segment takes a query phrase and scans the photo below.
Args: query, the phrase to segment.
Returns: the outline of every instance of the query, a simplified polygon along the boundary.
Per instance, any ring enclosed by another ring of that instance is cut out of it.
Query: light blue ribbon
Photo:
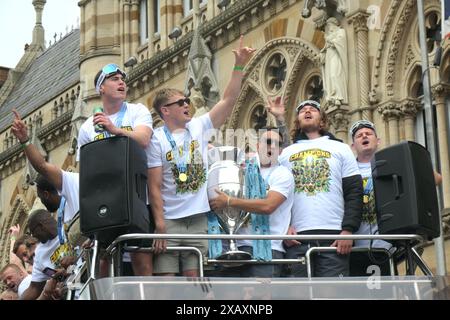
[[[222,240],[220,239],[209,239],[208,242],[208,247],[209,255],[207,255],[211,258],[216,258],[220,255],[222,254]],[[211,211],[207,213],[208,226],[208,234],[221,234],[221,232],[217,216],[213,211]]]
[[[247,199],[262,199],[266,197],[266,184],[260,173],[259,167],[254,160],[246,160],[245,181],[246,190],[245,194]],[[256,213],[251,213],[251,222],[252,234],[257,235],[270,235],[270,222],[269,217],[270,216]],[[253,240],[253,256],[256,260],[271,261],[272,259],[271,240]]]
[[[114,124],[117,128],[121,128],[122,126],[123,119],[126,112],[127,106],[126,107],[126,102],[123,102],[123,103],[117,117],[115,122]],[[110,137],[111,135],[106,129],[104,133],[106,137]]]
[[[186,129],[183,143],[183,147],[181,155],[178,147],[177,146],[171,133],[165,125],[164,125],[163,129],[165,133],[166,137],[170,144],[172,148],[173,160],[177,168],[179,173],[187,173],[187,163],[189,163],[190,147],[191,138],[190,133],[188,129]]]

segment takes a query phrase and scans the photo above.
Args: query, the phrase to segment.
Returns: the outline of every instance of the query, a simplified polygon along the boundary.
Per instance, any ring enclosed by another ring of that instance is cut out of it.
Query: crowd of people
[[[208,234],[208,214],[229,207],[252,213],[252,219],[237,233],[252,234],[263,225],[266,234],[283,235],[289,234],[310,235],[319,234],[342,235],[378,233],[370,162],[379,144],[375,127],[370,121],[362,120],[351,125],[352,148],[329,133],[326,114],[318,101],[306,100],[296,106],[296,116],[291,137],[286,129],[285,110],[281,96],[267,101],[267,109],[277,119],[277,127],[266,127],[258,138],[256,153],[247,156],[247,170],[254,170],[260,182],[261,197],[241,198],[217,190],[217,197],[208,200],[207,189],[209,137],[203,133],[221,127],[230,115],[240,93],[244,68],[255,50],[244,46],[242,36],[238,48],[234,50],[235,62],[232,74],[221,100],[206,114],[193,119],[189,109],[189,99],[182,91],[175,89],[162,89],[155,92],[152,106],[164,122],[164,126],[154,129],[151,115],[146,105],[126,103],[126,73],[114,64],[104,65],[95,78],[95,87],[103,105],[79,128],[77,162],[82,155],[79,148],[89,142],[116,136],[126,136],[136,141],[146,151],[148,172],[148,212],[151,223],[150,232],[160,234]],[[46,208],[32,212],[28,220],[29,234],[22,234],[18,225],[11,228],[11,262],[0,270],[0,278],[8,288],[2,295],[2,299],[60,299],[64,297],[64,281],[69,266],[80,261],[79,255],[92,242],[79,231],[79,173],[68,172],[47,161],[30,141],[26,125],[15,110],[12,131],[22,146],[26,156],[39,175],[36,180],[37,194]],[[386,260],[379,263],[366,253],[350,256],[353,246],[385,248],[388,253],[396,249],[389,243],[382,241],[320,240],[299,241],[293,240],[271,240],[265,248],[262,242],[243,240],[236,242],[239,249],[264,260],[287,258],[294,259],[301,258],[309,248],[319,246],[336,247],[336,252],[324,252],[314,256],[313,273],[316,277],[365,276],[369,265],[377,264],[387,275]],[[199,277],[198,259],[195,253],[184,251],[167,251],[167,247],[180,246],[194,246],[207,258],[209,244],[207,240],[183,239],[157,239],[152,242],[152,252],[134,252],[130,254],[132,269],[129,274],[144,276],[164,276],[181,275],[189,277]],[[284,268],[274,264],[250,264],[222,270],[221,276],[277,277],[281,276],[306,277],[305,265],[297,263]],[[100,277],[108,276],[108,259],[104,254],[100,260]]]

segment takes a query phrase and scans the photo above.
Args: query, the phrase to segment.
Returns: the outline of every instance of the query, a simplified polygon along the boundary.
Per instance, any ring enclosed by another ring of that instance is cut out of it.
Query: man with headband
[[[95,88],[101,99],[101,106],[95,107],[93,116],[89,117],[83,124],[80,129],[78,137],[77,162],[80,158],[80,147],[85,144],[92,141],[103,139],[113,136],[126,136],[138,142],[140,146],[144,149],[148,158],[150,150],[149,145],[152,133],[152,117],[147,107],[140,103],[134,104],[125,101],[127,93],[126,77],[126,73],[120,69],[118,65],[114,64],[108,64],[101,69],[97,74],[94,81]],[[152,275],[152,258],[151,254],[142,252],[135,252],[130,254],[135,275]]]
[[[349,146],[335,139],[327,130],[327,121],[325,113],[318,102],[311,100],[300,102],[296,109],[297,115],[294,125],[293,139],[294,143],[283,151],[279,158],[280,164],[286,166],[293,174],[295,183],[294,196],[294,202],[292,212],[290,234],[312,235],[319,234],[342,235],[349,235],[355,232],[360,225],[362,201],[362,183],[360,174],[352,152]],[[291,241],[286,253],[286,259],[298,258],[305,255],[306,251],[311,247],[336,247],[336,252],[322,252],[313,255],[313,276],[322,277],[328,277],[349,276],[349,255],[352,245],[352,240],[308,240],[306,241]],[[306,268],[298,263],[292,266],[292,276],[306,276]]]

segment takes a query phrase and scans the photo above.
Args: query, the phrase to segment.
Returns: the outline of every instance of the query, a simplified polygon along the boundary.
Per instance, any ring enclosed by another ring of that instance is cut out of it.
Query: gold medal
[[[363,198],[363,203],[366,204],[369,202],[369,196],[368,195],[364,195]]]
[[[186,182],[187,180],[187,175],[184,173],[180,173],[179,176],[179,180],[182,182]]]

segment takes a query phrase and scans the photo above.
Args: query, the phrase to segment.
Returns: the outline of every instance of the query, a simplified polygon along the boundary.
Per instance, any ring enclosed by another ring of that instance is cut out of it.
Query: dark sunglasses
[[[282,143],[278,140],[273,140],[269,138],[270,139],[266,139],[266,143],[267,145],[271,145],[280,146],[280,143]]]
[[[176,104],[181,107],[185,104],[189,105],[190,103],[190,99],[188,98],[184,98],[186,99],[180,99],[174,102],[164,105],[164,107],[166,107]]]

